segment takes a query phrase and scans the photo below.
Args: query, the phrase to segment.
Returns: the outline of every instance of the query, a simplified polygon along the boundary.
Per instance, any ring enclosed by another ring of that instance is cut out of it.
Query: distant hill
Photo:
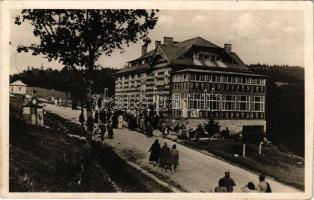
[[[267,76],[269,80],[270,80],[274,82],[278,82],[287,83],[285,82],[292,83],[299,83],[304,81],[304,68],[298,66],[278,65],[257,64],[250,64],[252,65],[248,65],[248,66],[253,72]]]

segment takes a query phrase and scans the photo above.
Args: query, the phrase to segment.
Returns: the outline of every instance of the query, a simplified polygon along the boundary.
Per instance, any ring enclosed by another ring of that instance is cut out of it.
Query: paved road
[[[137,132],[131,131],[124,129],[115,130],[115,136],[114,140],[107,140],[108,143],[112,145],[118,154],[128,160],[134,162],[145,169],[158,174],[162,174],[162,178],[168,182],[180,185],[185,190],[189,192],[212,192],[218,181],[224,174],[225,171],[229,171],[236,183],[235,192],[240,192],[240,188],[250,181],[254,182],[256,185],[258,182],[258,176],[248,171],[215,158],[201,153],[184,146],[177,144],[177,147],[180,153],[179,166],[178,171],[173,174],[170,172],[165,172],[159,168],[149,164],[148,159],[149,156],[148,149],[155,139],[159,139],[161,144],[167,142],[171,147],[174,142],[162,139],[157,132],[150,138],[145,137],[144,135]],[[78,110],[72,110],[69,108],[56,107],[48,104],[44,109],[57,114],[64,118],[70,119],[77,122],[80,111]],[[301,192],[294,188],[272,180],[266,180],[269,182],[272,188],[273,192]]]

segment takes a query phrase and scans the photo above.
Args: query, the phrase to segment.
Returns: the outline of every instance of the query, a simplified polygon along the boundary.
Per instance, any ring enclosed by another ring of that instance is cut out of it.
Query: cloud
[[[274,21],[270,22],[267,26],[270,28],[275,28],[279,26],[279,23],[277,21]]]
[[[263,37],[261,38],[256,41],[256,45],[259,46],[266,47],[264,46],[269,46],[273,45],[278,41],[277,38]]]
[[[197,15],[193,17],[190,21],[192,23],[197,23],[204,22],[206,19],[207,18],[203,15]]]
[[[160,16],[159,17],[157,24],[159,26],[168,26],[166,27],[170,26],[170,27],[172,26],[174,22],[174,18],[171,16],[162,15]]]
[[[239,16],[236,20],[232,25],[231,27],[232,33],[233,36],[231,36],[232,38],[235,36],[239,37],[248,38],[254,34],[258,32],[259,27],[259,23],[257,19],[253,17],[251,13],[247,12]]]
[[[289,27],[286,27],[282,30],[285,32],[289,34],[292,34],[296,32],[296,28],[291,26],[287,26]]]

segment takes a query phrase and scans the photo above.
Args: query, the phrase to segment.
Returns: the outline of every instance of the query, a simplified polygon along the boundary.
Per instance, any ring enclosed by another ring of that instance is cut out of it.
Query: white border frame
[[[253,199],[310,199],[312,194],[313,132],[313,40],[313,4],[309,1],[272,1],[268,2],[258,1],[244,1],[240,2],[236,1],[168,1],[164,0],[138,1],[124,1],[119,1],[1,1],[1,30],[0,73],[1,77],[0,82],[0,119],[1,147],[0,151],[1,155],[1,195],[6,198],[86,198],[127,199],[142,199],[146,198],[153,199]],[[60,9],[65,8],[77,9],[81,8],[98,9],[104,8],[111,9],[121,9],[125,8],[140,9],[148,9],[152,8],[177,10],[178,9],[235,10],[300,10],[304,11],[304,22],[305,30],[304,41],[305,85],[305,183],[305,192],[301,193],[273,193],[269,194],[237,193],[218,194],[216,193],[156,193],[145,194],[141,193],[8,193],[8,173],[9,165],[8,161],[9,139],[8,135],[9,133],[9,82],[10,60],[9,41],[10,31],[9,27],[10,15],[10,9],[22,9],[24,8],[45,9],[56,8]]]

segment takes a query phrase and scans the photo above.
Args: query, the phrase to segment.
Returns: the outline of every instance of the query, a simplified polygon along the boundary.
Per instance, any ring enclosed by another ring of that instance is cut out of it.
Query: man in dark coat
[[[153,164],[155,167],[158,162],[160,154],[161,148],[160,144],[159,143],[157,138],[154,143],[152,145],[149,150],[149,152],[151,152],[149,159],[150,162],[153,162]]]
[[[230,176],[230,172],[226,171],[225,174],[226,175],[222,178],[220,178],[224,181],[225,185],[226,189],[227,187],[227,192],[231,192],[229,193],[233,192],[233,187],[236,185],[234,181]]]
[[[114,132],[113,131],[112,123],[109,123],[107,127],[108,135],[108,137],[109,139],[113,139]]]
[[[165,142],[164,145],[161,150],[160,155],[160,161],[159,163],[161,168],[162,166],[165,170],[167,167],[167,163],[169,156],[170,152],[170,148],[167,146],[167,142]]]

